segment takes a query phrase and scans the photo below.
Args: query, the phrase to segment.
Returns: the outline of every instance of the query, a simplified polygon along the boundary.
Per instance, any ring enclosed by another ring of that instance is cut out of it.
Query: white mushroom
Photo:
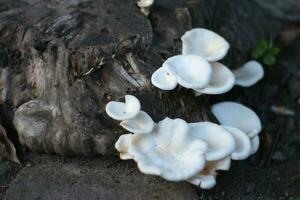
[[[262,65],[256,61],[249,61],[241,67],[234,71],[233,72],[235,76],[236,81],[235,84],[238,85],[245,87],[249,87],[253,85],[257,82],[262,79],[264,75],[264,71]]]
[[[135,97],[131,95],[126,95],[125,98],[125,103],[121,102],[111,101],[106,105],[106,113],[112,118],[116,120],[127,120],[135,117],[139,112],[141,108],[141,106],[139,100]]]
[[[209,189],[213,188],[216,184],[216,179],[214,175],[203,175],[199,174],[194,177],[188,180],[188,182],[199,187],[203,189]]]
[[[212,69],[212,74],[208,85],[203,89],[195,89],[196,93],[215,94],[220,94],[225,93],[232,89],[233,85],[234,87],[235,79],[233,73],[225,66],[223,64],[216,62],[215,63],[211,63]]]
[[[137,163],[140,171],[147,174],[158,175],[167,180],[176,181],[186,180],[195,175],[203,169],[205,165],[205,161],[204,154],[207,148],[206,143],[202,140],[189,137],[189,126],[184,120],[178,119],[173,119],[166,118],[158,123],[151,134],[133,134],[131,137],[131,142],[127,153],[132,156]],[[124,153],[124,148],[118,148]]]
[[[158,88],[162,89],[163,90],[173,90],[177,85],[177,81],[176,74],[169,69],[170,68],[165,67],[161,67],[155,71],[152,75],[151,79],[151,83]]]
[[[136,2],[138,3],[137,4],[140,8],[142,13],[146,16],[148,16],[150,13],[150,8],[152,5],[154,1],[155,0],[140,0]]]
[[[203,58],[199,56],[193,55],[178,55],[169,58],[163,63],[163,67],[167,67],[168,68],[176,74],[177,80],[179,84],[186,88],[192,88],[190,89],[199,88],[204,88],[209,82],[212,72],[211,65]]]
[[[234,151],[235,147],[235,143],[234,139],[230,133],[220,126],[216,124],[208,122],[199,122],[197,123],[189,123],[191,137],[194,138],[202,139],[203,140],[207,143],[208,147],[206,154],[205,153],[206,160],[211,161],[218,160],[223,158],[229,155]]]
[[[260,141],[258,136],[256,136],[250,139],[251,145],[251,154],[250,152],[251,155],[257,152],[257,151],[259,147]]]
[[[150,133],[153,129],[154,127],[154,123],[151,117],[145,112],[144,111],[140,111],[135,117],[128,120],[125,120],[120,123],[121,126],[125,129],[133,133],[142,134]]]
[[[212,112],[219,122],[223,125],[234,127],[239,129],[247,134],[249,138],[251,138],[257,135],[258,135],[262,128],[261,126],[261,122],[256,113],[249,108],[245,106],[235,102],[223,102],[215,104],[214,104],[211,109]]]
[[[231,158],[234,160],[241,160],[245,159],[250,155],[251,151],[251,145],[249,137],[242,131],[234,127],[222,126],[224,128],[232,135],[235,140],[236,147],[234,151],[231,155]]]
[[[224,38],[217,34],[209,30],[201,28],[196,28],[186,32],[181,38],[182,42],[182,54],[185,55],[197,55],[202,57],[211,62],[214,62],[220,60],[226,55],[228,51],[230,46],[229,44]]]
[[[188,180],[189,183],[196,185],[203,189],[210,189],[215,186],[216,182],[216,177],[218,169],[219,170],[229,170],[231,162],[231,160],[229,156],[222,159],[214,161],[208,161],[205,166],[204,170],[199,173],[195,176],[189,179]]]
[[[125,135],[121,135],[118,140],[115,144],[115,148],[120,152],[120,157],[122,160],[133,159],[133,156],[128,153],[129,148],[130,148],[132,137],[134,135],[130,134],[123,134]]]

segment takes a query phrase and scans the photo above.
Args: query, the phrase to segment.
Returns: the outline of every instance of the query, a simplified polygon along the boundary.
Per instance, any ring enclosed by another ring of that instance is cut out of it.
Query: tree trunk
[[[217,8],[215,1],[211,0],[206,1],[184,0],[177,1],[167,0],[156,1],[149,18],[143,16],[136,5],[136,0],[53,0],[49,1],[27,0],[0,0],[0,69],[1,77],[0,86],[2,90],[1,101],[1,115],[8,125],[13,120],[21,144],[27,146],[30,150],[38,152],[55,153],[63,155],[85,155],[108,154],[112,153],[114,143],[120,134],[125,134],[124,130],[119,127],[117,122],[109,118],[105,112],[105,106],[109,100],[120,100],[127,94],[135,95],[140,99],[143,109],[151,115],[156,122],[167,116],[174,118],[182,118],[190,122],[210,120],[208,111],[210,99],[206,96],[195,97],[192,91],[180,88],[170,92],[164,92],[152,86],[150,82],[151,75],[163,62],[167,57],[180,53],[181,49],[180,36],[194,25],[210,28],[219,32],[232,43],[232,50],[226,63],[234,66],[246,60],[248,51],[252,48],[259,37],[273,32],[279,28],[279,23],[270,23],[268,27],[260,27],[260,24],[265,24],[265,18],[259,14],[252,16],[252,9],[247,1],[241,2],[236,0],[226,1],[226,7]],[[249,22],[249,28],[244,25]],[[236,9],[237,6],[243,10]]]

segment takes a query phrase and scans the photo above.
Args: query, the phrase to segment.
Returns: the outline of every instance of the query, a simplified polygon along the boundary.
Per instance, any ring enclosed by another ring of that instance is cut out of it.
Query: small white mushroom
[[[241,67],[236,70],[233,71],[235,78],[236,79],[235,84],[238,85],[245,87],[249,87],[253,85],[263,78],[264,75],[264,71],[262,65],[256,61],[253,60],[248,62]]]
[[[131,95],[126,95],[125,98],[125,103],[121,102],[111,101],[106,105],[106,113],[112,118],[116,120],[127,120],[135,117],[139,112],[141,108],[141,105],[138,99],[135,97]]]
[[[223,64],[216,62],[215,63],[211,63],[212,70],[212,74],[208,85],[203,89],[194,89],[195,91],[201,94],[201,93],[208,94],[220,94],[225,93],[232,89],[233,85],[234,87],[235,79],[233,73],[225,66]]]
[[[234,139],[230,133],[220,126],[216,124],[208,122],[199,122],[197,123],[189,123],[191,137],[196,138],[198,138],[203,140],[207,143],[208,147],[206,154],[205,153],[206,160],[211,161],[218,160],[230,155],[235,149],[235,143]]]
[[[158,88],[162,89],[163,90],[173,90],[177,85],[177,81],[176,74],[169,69],[170,68],[165,67],[161,67],[155,71],[152,75],[151,79],[151,83]]]
[[[245,159],[250,155],[251,151],[251,145],[249,137],[242,131],[234,127],[222,126],[224,128],[232,135],[235,140],[236,147],[234,151],[231,155],[231,158],[234,160],[241,160]]]
[[[234,127],[239,129],[247,134],[249,138],[251,138],[257,135],[261,132],[262,127],[261,126],[261,122],[259,118],[256,113],[249,108],[245,106],[235,102],[231,102],[227,101],[229,102],[224,102],[218,103],[213,105],[211,109],[212,112],[219,122],[223,125]]]
[[[127,120],[122,121],[120,124],[123,128],[133,133],[141,134],[145,134],[149,133],[153,130],[154,126],[154,123],[152,119],[146,112],[142,111],[140,111],[135,117]]]
[[[259,148],[260,141],[258,136],[256,136],[250,139],[251,145],[251,154],[250,152],[251,155],[255,153],[256,153]]]
[[[138,3],[137,4],[140,8],[142,13],[146,16],[148,16],[150,13],[150,8],[154,2],[154,0],[140,0],[136,2]]]
[[[210,62],[214,62],[220,60],[226,55],[228,51],[230,46],[229,44],[224,38],[217,34],[209,30],[201,28],[196,28],[186,32],[181,38],[182,42],[182,54],[185,55],[197,55],[203,57]]]
[[[133,159],[133,156],[128,153],[129,148],[130,148],[132,137],[134,135],[130,134],[123,134],[125,135],[121,135],[118,140],[115,144],[115,148],[120,152],[120,158],[123,160]]]
[[[219,170],[229,170],[231,162],[231,160],[229,156],[222,159],[214,161],[208,161],[205,166],[204,170],[199,173],[195,176],[189,179],[188,180],[189,183],[196,185],[203,189],[210,189],[215,186],[216,182],[216,177],[218,169]]]
[[[168,58],[163,64],[163,67],[167,67],[168,68],[176,74],[177,80],[179,84],[186,88],[192,88],[190,89],[198,88],[202,88],[206,87],[209,82],[212,72],[211,65],[203,58],[199,56],[193,55],[179,55]]]
[[[203,175],[199,174],[194,177],[188,180],[188,182],[199,187],[203,189],[209,189],[213,188],[216,184],[216,179],[214,175]]]
[[[205,165],[205,161],[204,154],[207,148],[206,143],[202,140],[189,137],[189,126],[184,120],[178,119],[173,119],[166,118],[158,123],[151,134],[133,134],[131,137],[131,142],[128,149],[128,153],[123,151],[127,148],[117,148],[122,152],[132,156],[137,163],[140,171],[147,174],[158,175],[167,180],[176,181],[186,180],[195,175],[203,169]],[[127,142],[118,141],[117,143],[123,144]],[[123,145],[115,145],[118,147]]]

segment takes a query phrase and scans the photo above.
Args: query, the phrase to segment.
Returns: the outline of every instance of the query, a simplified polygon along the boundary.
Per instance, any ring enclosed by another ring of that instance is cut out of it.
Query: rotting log
[[[105,113],[105,104],[111,100],[122,100],[125,94],[131,94],[137,96],[142,104],[142,109],[149,113],[156,122],[167,116],[175,118],[179,117],[191,122],[197,121],[210,120],[208,109],[210,99],[206,96],[195,98],[192,92],[181,87],[171,92],[163,92],[152,86],[150,82],[151,75],[163,62],[169,56],[180,53],[181,49],[180,37],[187,30],[191,29],[193,24],[210,28],[218,31],[233,44],[228,63],[237,64],[245,59],[247,53],[259,35],[256,30],[251,30],[248,35],[239,37],[240,33],[245,33],[248,27],[230,23],[234,20],[241,19],[246,21],[253,11],[246,7],[247,13],[238,12],[233,15],[226,11],[226,19],[219,13],[214,8],[215,4],[213,0],[207,2],[194,0],[184,1],[163,0],[156,2],[148,19],[140,13],[135,0],[122,1],[118,0],[53,0],[49,1],[27,0],[0,0],[0,38],[1,108],[1,115],[8,125],[13,121],[21,144],[36,152],[56,153],[62,155],[84,155],[111,154],[117,137],[126,132],[118,127],[118,123],[110,119]],[[262,30],[260,34],[274,31],[279,27],[277,22]],[[257,20],[263,16],[259,15],[250,19],[256,21],[251,23],[251,27],[258,27],[265,22]],[[226,1],[231,9],[240,4],[238,1]],[[214,23],[213,18],[217,24],[207,24],[207,20]],[[249,6],[249,2],[244,2],[243,6]],[[225,19],[227,23],[221,24]]]

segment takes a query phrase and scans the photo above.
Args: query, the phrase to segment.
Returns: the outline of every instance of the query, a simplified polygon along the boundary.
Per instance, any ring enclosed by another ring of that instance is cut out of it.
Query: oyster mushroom
[[[193,55],[178,55],[169,58],[164,62],[162,67],[164,68],[165,67],[169,69],[176,75],[177,81],[180,85],[186,88],[192,88],[190,89],[198,88],[202,88],[206,87],[209,82],[212,72],[211,65],[203,58],[199,56]]]
[[[233,71],[235,78],[236,79],[235,84],[238,85],[245,87],[249,87],[253,85],[263,78],[264,74],[264,71],[262,65],[256,61],[253,60],[246,63],[241,67],[236,70]]]
[[[194,185],[196,185],[203,189],[210,189],[215,186],[216,182],[217,171],[220,170],[224,170],[222,171],[229,170],[231,162],[231,160],[229,156],[222,159],[214,161],[208,161],[205,166],[204,170],[199,173],[195,176],[187,180],[190,183]]]
[[[210,62],[214,62],[220,60],[226,55],[228,51],[230,46],[229,44],[224,38],[217,34],[209,30],[202,28],[196,28],[186,32],[181,38],[182,42],[182,54],[185,55],[196,55],[200,56],[204,58]]]
[[[233,102],[227,101],[229,102],[223,102],[215,104],[211,107],[211,110],[214,115],[220,123],[222,125],[238,128],[239,129],[248,135],[249,139],[257,135],[261,132],[262,127],[261,126],[261,122],[259,118],[256,113],[249,108],[245,106],[235,102]]]
[[[232,135],[235,140],[236,147],[234,151],[231,155],[231,159],[236,160],[242,160],[247,158],[251,153],[251,145],[249,137],[242,131],[234,127],[222,126],[225,129]]]
[[[204,140],[207,144],[208,148],[205,154],[205,157],[207,161],[211,161],[218,160],[230,155],[235,149],[235,143],[234,139],[230,133],[219,125],[209,122],[199,122],[197,123],[189,123],[190,130],[190,134],[192,138],[196,138]]]
[[[127,120],[133,118],[140,112],[141,106],[141,105],[138,99],[135,97],[131,95],[126,95],[125,98],[125,103],[121,102],[112,101],[107,104],[106,107],[106,113],[112,118],[116,120]]]
[[[216,62],[215,63],[211,63],[212,70],[212,74],[208,85],[203,89],[193,89],[196,91],[196,95],[197,93],[201,94],[203,93],[206,94],[220,94],[225,93],[232,89],[233,85],[234,87],[235,79],[233,73],[225,66],[223,64]]]
[[[135,117],[127,120],[122,121],[120,124],[123,128],[133,133],[142,134],[150,133],[153,129],[154,127],[154,123],[152,119],[146,112],[142,111],[140,111]]]
[[[179,181],[186,180],[195,175],[203,169],[205,165],[205,157],[204,157],[207,146],[203,140],[189,137],[189,125],[183,120],[166,118],[159,122],[150,134],[133,134],[131,137],[131,143],[124,142],[125,139],[120,137],[116,145],[117,149],[121,151],[121,153],[125,153],[133,157],[137,164],[140,171],[146,174],[158,175],[167,180],[174,181]],[[127,152],[125,147],[119,144],[129,144]],[[122,148],[118,147],[122,146]]]
[[[188,182],[199,187],[203,189],[209,189],[213,188],[216,184],[216,180],[215,175],[205,175],[199,174],[195,176],[188,180]]]
[[[158,88],[162,89],[163,90],[173,90],[177,85],[177,80],[176,75],[173,71],[166,67],[161,67],[158,69],[152,74],[151,79],[151,83]]]

